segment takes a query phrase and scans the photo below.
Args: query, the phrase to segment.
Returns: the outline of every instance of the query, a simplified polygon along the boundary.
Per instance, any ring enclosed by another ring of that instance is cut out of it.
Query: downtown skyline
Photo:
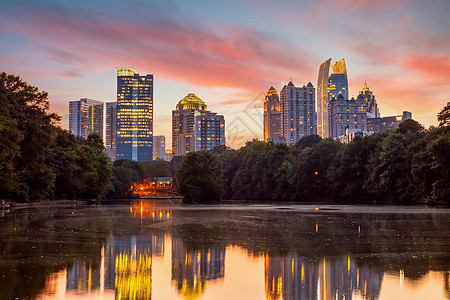
[[[62,127],[68,129],[68,101],[87,97],[106,102],[116,101],[116,67],[124,65],[138,69],[142,74],[154,74],[154,135],[171,136],[171,109],[188,93],[193,92],[206,101],[212,110],[224,115],[230,125],[237,115],[242,119],[242,138],[228,139],[229,146],[238,147],[251,138],[263,139],[262,118],[265,92],[272,85],[278,90],[292,78],[298,84],[311,81],[316,89],[319,65],[329,58],[346,58],[349,86],[349,97],[356,96],[366,80],[376,96],[382,116],[395,115],[404,110],[413,112],[414,118],[426,126],[436,125],[436,113],[448,101],[450,68],[448,28],[450,24],[445,16],[450,7],[448,1],[436,1],[426,4],[419,1],[348,1],[333,2],[328,1],[291,3],[286,1],[277,4],[262,0],[258,6],[245,1],[238,6],[233,2],[188,2],[142,3],[136,0],[129,4],[114,2],[107,6],[84,1],[68,4],[61,1],[18,1],[0,4],[0,70],[20,76],[26,81],[48,92],[52,110],[63,116]]]

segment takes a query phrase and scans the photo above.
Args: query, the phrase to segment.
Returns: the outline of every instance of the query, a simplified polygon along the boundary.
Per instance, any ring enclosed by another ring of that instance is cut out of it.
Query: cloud
[[[309,53],[286,41],[280,40],[273,36],[241,25],[228,26],[217,30],[193,23],[187,24],[167,19],[135,21],[116,19],[111,20],[86,13],[81,17],[59,7],[56,15],[54,11],[35,11],[14,19],[4,14],[0,17],[9,19],[6,30],[20,35],[42,49],[50,59],[56,62],[55,73],[64,77],[73,77],[82,76],[83,72],[100,72],[106,69],[110,70],[116,66],[129,66],[164,77],[183,81],[193,85],[208,87],[223,87],[240,88],[249,91],[259,91],[269,85],[269,81],[285,79],[287,73],[305,74],[315,69],[308,59]]]

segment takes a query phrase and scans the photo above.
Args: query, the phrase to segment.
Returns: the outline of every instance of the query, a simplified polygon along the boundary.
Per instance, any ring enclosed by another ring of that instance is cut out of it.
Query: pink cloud
[[[68,77],[80,76],[85,72],[99,71],[117,66],[130,66],[153,73],[157,76],[181,80],[194,85],[212,87],[225,87],[240,88],[255,92],[267,88],[268,80],[275,81],[285,80],[286,73],[305,74],[311,73],[315,68],[308,60],[308,54],[295,46],[258,31],[241,26],[232,26],[221,32],[217,32],[193,25],[185,25],[167,20],[161,24],[155,23],[135,23],[89,18],[82,20],[75,16],[61,12],[57,18],[47,18],[38,14],[24,17],[20,22],[9,22],[7,30],[17,33],[41,47],[45,51],[47,56],[56,62],[57,66],[53,71],[57,76]]]

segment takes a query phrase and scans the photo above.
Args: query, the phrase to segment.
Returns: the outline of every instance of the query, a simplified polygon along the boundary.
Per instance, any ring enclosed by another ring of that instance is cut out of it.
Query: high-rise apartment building
[[[158,160],[156,159],[164,160],[165,158],[165,137],[164,135],[160,135],[158,136],[153,136],[153,160]]]
[[[341,140],[343,142],[348,142],[348,138],[349,134],[359,132],[363,133],[367,131],[367,119],[366,108],[364,99],[360,100],[352,98],[350,101],[344,98],[343,94],[339,94],[336,98],[332,98],[328,106],[328,116],[329,120],[328,124],[329,128],[328,132],[330,137]]]
[[[339,94],[343,95],[344,99],[348,99],[348,81],[345,60],[343,59],[333,64],[331,58],[320,65],[319,70],[317,88],[317,134],[323,138],[327,138],[329,135],[328,128],[329,130],[328,121],[328,105],[332,97],[336,98]]]
[[[412,113],[404,110],[402,115],[382,117],[372,118],[368,118],[367,123],[367,129],[369,132],[376,133],[381,133],[388,129],[394,129],[398,128],[399,124],[406,120],[411,119],[412,119]]]
[[[117,102],[106,102],[106,112],[105,141],[105,145],[106,151],[111,160],[114,161],[116,157],[116,153],[117,131]]]
[[[225,145],[225,120],[223,115],[217,115],[217,113],[196,111],[194,119],[194,131],[195,151],[204,151],[213,149],[218,146]]]
[[[270,87],[270,88],[266,94],[264,102],[264,141],[268,142],[268,139],[279,140],[281,136],[281,113],[280,102],[278,93],[274,87]]]
[[[103,109],[104,103],[100,101],[92,99],[86,98],[82,98],[77,101],[69,101],[69,131],[73,133],[74,135],[84,137],[82,138],[87,138],[89,134],[94,133],[98,134],[101,137],[103,137]]]
[[[194,123],[195,111],[205,112],[207,108],[206,103],[194,94],[194,93],[190,93],[177,103],[176,110],[172,110],[172,152],[174,156],[181,156],[187,153],[195,151],[195,145],[193,137],[194,133]]]
[[[300,87],[295,87],[292,80],[284,86],[280,93],[281,123],[281,127],[282,135],[287,144],[293,144],[305,136],[317,134],[315,104],[315,89],[310,81],[306,86]]]
[[[117,128],[116,159],[127,159],[135,161],[152,161],[153,118],[153,75],[149,74],[142,76],[139,75],[137,70],[130,68],[117,68]]]
[[[172,152],[174,156],[181,156],[191,152],[211,149],[219,145],[225,145],[225,138],[224,117],[206,110],[208,105],[193,93],[190,93],[177,103],[176,110],[172,110]]]

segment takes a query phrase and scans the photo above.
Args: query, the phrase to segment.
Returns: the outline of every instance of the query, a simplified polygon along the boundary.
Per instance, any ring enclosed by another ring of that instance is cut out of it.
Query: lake
[[[111,205],[91,205],[72,203],[27,206],[0,213],[0,299],[257,299],[450,299],[450,209],[419,207],[307,205],[271,205],[265,204],[197,206],[182,206],[170,201],[135,201]]]

